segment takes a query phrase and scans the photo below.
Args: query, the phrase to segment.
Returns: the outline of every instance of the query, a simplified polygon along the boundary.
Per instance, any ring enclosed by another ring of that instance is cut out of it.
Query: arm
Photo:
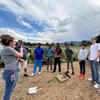
[[[23,48],[21,46],[20,51],[21,52],[17,52],[16,50],[16,57],[22,58],[23,56]]]
[[[97,61],[97,60],[100,56],[100,50],[98,50],[98,53],[96,58],[95,61]]]

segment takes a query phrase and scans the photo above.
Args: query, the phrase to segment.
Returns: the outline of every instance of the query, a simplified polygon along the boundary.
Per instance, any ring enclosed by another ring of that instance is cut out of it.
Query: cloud
[[[26,36],[19,34],[14,30],[13,29],[5,28],[0,28],[0,35],[7,34],[13,37],[17,40],[21,39],[25,41],[26,40]]]
[[[32,29],[32,28],[31,24],[23,20],[23,18],[19,18],[21,17],[17,18],[17,22],[22,25],[30,29]]]
[[[26,19],[30,22],[36,21],[37,23],[41,25],[45,23],[46,25],[43,32],[31,33],[29,34],[34,34],[33,37],[30,37],[26,40],[31,41],[39,41],[44,42],[42,41],[59,42],[63,42],[71,40],[77,40],[79,41],[85,39],[89,39],[93,36],[97,34],[100,29],[100,12],[100,1],[98,0],[0,0],[0,6],[3,6],[3,8],[16,15],[17,18],[21,17]],[[27,22],[22,19],[17,21],[19,22],[19,23],[31,29],[32,28],[33,28],[30,23]],[[27,34],[26,35],[27,37]]]

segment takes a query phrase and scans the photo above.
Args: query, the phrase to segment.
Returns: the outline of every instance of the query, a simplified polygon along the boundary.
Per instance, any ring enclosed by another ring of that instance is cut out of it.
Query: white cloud
[[[6,28],[0,28],[0,35],[7,34],[13,37],[17,40],[21,39],[25,41],[26,40],[26,36],[22,35],[18,33],[12,29]]]
[[[40,24],[45,23],[49,26],[45,26],[45,28],[44,32],[39,32],[35,34],[35,37],[30,37],[30,40],[33,39],[36,41],[46,41],[55,42],[59,41],[61,42],[69,40],[76,40],[89,39],[93,36],[97,34],[100,29],[100,7],[100,1],[98,0],[0,0],[0,5],[1,5],[9,11],[13,13],[18,17],[21,16],[22,18],[26,18],[27,20],[32,21],[34,20],[38,22]],[[23,20],[22,20],[18,22],[29,28],[32,28],[32,26],[28,23]]]
[[[23,18],[18,17],[17,20],[18,23],[30,29],[32,29],[32,28],[31,24],[23,20]]]

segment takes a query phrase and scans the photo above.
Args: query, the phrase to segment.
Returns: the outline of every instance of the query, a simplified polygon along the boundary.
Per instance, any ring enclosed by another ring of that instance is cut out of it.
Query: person
[[[66,47],[65,52],[67,59],[67,69],[66,74],[70,73],[69,72],[69,65],[71,62],[72,74],[73,76],[74,74],[73,61],[73,56],[72,58],[73,53],[74,52],[70,49],[69,44],[65,44]]]
[[[26,58],[27,53],[27,49],[24,47],[23,46],[23,41],[21,40],[18,41],[18,46],[15,47],[15,50],[19,52],[20,52],[20,48],[23,47],[23,59],[22,57],[23,62],[20,62],[20,67],[21,65],[24,69],[24,77],[28,77],[27,70],[27,56]]]
[[[100,44],[98,43],[96,43],[96,38],[94,38],[96,37],[92,38],[92,44],[90,48],[90,56],[89,54],[90,66],[91,71],[92,81],[90,81],[94,84],[94,88],[99,88],[100,87],[99,82],[99,60],[100,54],[99,56],[100,52]]]
[[[37,67],[38,63],[39,65],[39,70],[38,74],[40,75],[41,74],[42,62],[43,57],[44,53],[44,49],[42,48],[41,47],[41,43],[38,43],[38,47],[36,47],[34,51],[35,55],[35,61],[33,70],[33,74],[30,76],[35,76]]]
[[[78,53],[78,57],[80,68],[80,76],[78,76],[82,79],[86,78],[85,77],[85,71],[86,73],[85,68],[86,61],[88,54],[88,52],[86,48],[85,49],[85,44],[83,42],[81,45],[81,48]]]
[[[62,53],[62,49],[60,48],[60,44],[58,42],[56,45],[55,51],[55,55],[54,68],[53,73],[56,72],[56,67],[58,63],[59,71],[60,73],[61,71],[61,61]]]
[[[5,91],[4,95],[3,100],[10,100],[10,98],[14,89],[15,88],[18,77],[19,67],[19,58],[20,60],[23,56],[23,49],[21,46],[20,51],[21,52],[17,52],[14,48],[15,44],[15,39],[9,35],[4,35],[0,36],[0,41],[4,46],[4,47],[1,52],[1,56],[3,63],[4,61],[5,67],[5,68],[2,74],[2,78],[4,79],[5,83]]]
[[[50,69],[51,71],[52,69],[52,60],[54,53],[54,51],[51,45],[49,45],[46,51],[47,63],[47,72],[49,70],[49,64],[51,68]]]

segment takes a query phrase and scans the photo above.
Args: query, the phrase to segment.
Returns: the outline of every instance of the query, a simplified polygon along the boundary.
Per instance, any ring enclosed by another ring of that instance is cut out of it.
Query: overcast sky
[[[72,40],[78,41],[90,39],[94,36],[97,35],[100,30],[100,0],[0,0],[0,35],[3,34],[9,34],[16,38],[17,39],[22,39],[26,41],[35,42],[59,42],[74,41]]]

